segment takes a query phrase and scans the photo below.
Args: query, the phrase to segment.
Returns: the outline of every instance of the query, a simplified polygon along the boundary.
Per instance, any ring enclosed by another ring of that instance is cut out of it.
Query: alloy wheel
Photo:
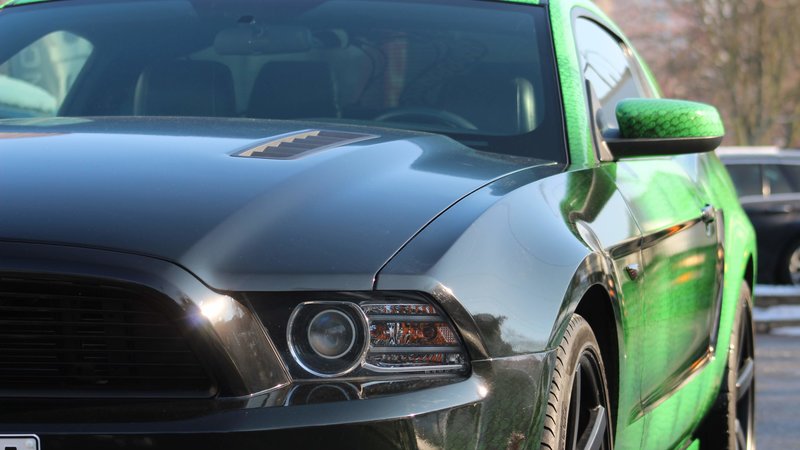
[[[599,365],[593,353],[587,350],[580,357],[573,380],[567,426],[566,450],[608,450],[607,434],[608,422],[607,405],[603,404],[605,398],[602,385]]]
[[[740,326],[736,379],[736,419],[735,423],[736,441],[736,448],[740,450],[748,450],[753,448],[754,425],[755,385],[754,338],[751,318],[746,312]]]
[[[788,262],[788,270],[789,280],[792,284],[796,285],[800,285],[800,246],[797,246],[790,255]]]

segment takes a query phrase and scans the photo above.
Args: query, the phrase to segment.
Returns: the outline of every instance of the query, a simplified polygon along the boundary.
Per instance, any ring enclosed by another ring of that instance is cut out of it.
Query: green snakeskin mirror
[[[706,104],[680,100],[662,99],[637,99],[625,99],[617,105],[616,114],[619,125],[619,135],[605,140],[616,160],[624,157],[669,155],[707,152],[719,147],[725,133],[723,123],[716,108]]]

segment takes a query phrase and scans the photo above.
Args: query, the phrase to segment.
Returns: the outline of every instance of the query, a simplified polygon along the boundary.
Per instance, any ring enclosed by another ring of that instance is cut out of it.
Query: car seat
[[[232,117],[236,115],[234,85],[230,69],[222,63],[207,61],[172,60],[161,61],[146,68],[139,77],[134,98],[134,114],[150,116],[191,116]]]
[[[282,61],[265,63],[254,83],[247,113],[247,117],[279,119],[325,118],[338,117],[332,73],[328,64],[323,62],[295,61]]]

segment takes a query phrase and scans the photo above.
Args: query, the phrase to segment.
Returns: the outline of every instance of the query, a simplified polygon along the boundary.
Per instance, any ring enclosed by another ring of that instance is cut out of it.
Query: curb
[[[756,299],[753,313],[757,333],[769,333],[772,329],[782,327],[800,327],[800,286],[778,285],[756,285],[754,294]]]

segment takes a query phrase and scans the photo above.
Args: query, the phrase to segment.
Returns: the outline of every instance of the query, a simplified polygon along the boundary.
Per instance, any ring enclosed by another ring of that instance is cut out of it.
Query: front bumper
[[[142,403],[130,400],[124,402],[67,400],[3,400],[0,404],[0,434],[34,434],[40,437],[42,450],[65,449],[157,449],[314,448],[337,449],[525,448],[539,440],[554,354],[547,353],[474,362],[471,376],[459,382],[414,391],[371,398],[303,405],[285,405],[290,388],[247,398]]]
[[[421,375],[401,381],[362,382],[294,381],[278,361],[271,342],[250,311],[242,310],[230,320],[206,324],[196,336],[206,340],[211,351],[202,353],[220,387],[212,398],[156,399],[105,397],[86,398],[69,391],[39,397],[0,396],[0,435],[38,435],[43,450],[66,449],[234,449],[238,448],[413,449],[524,448],[538,444],[555,355],[553,351],[510,357],[472,361],[470,375],[459,379]],[[156,289],[167,299],[192,312],[219,295],[184,270],[167,262],[131,254],[37,244],[0,243],[0,272],[91,277],[128,282]],[[324,395],[310,395],[317,388],[329,389]],[[330,395],[341,390],[345,396]]]

